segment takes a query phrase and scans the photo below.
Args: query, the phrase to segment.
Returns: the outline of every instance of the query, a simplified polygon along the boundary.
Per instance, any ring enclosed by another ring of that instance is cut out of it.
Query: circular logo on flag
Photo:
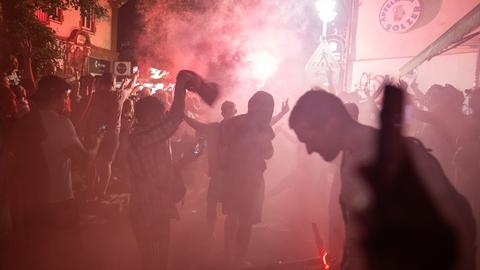
[[[422,12],[422,8],[420,0],[387,0],[383,5],[380,11],[379,18],[380,23],[384,30],[388,32],[395,33],[404,33],[409,31],[417,22]]]
[[[118,74],[125,74],[127,70],[127,65],[124,63],[118,63],[116,67],[116,70]]]

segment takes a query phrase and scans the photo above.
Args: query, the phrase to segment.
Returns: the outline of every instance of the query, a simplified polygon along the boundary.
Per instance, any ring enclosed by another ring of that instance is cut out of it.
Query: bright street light
[[[336,18],[337,14],[335,10],[336,3],[335,0],[317,0],[316,5],[318,15],[322,21],[322,22],[327,23],[332,21]]]

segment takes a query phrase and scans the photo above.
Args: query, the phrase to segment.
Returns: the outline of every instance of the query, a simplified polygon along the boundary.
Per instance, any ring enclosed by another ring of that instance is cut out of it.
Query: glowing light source
[[[323,22],[326,23],[333,21],[336,17],[337,16],[337,12],[335,10],[336,3],[335,0],[319,0],[316,2],[316,6],[318,14],[318,15]]]
[[[263,84],[268,78],[274,74],[278,67],[279,62],[277,58],[276,58],[269,52],[265,50],[261,50],[251,54],[247,57],[247,61],[251,64],[252,77],[260,81],[260,84]]]
[[[338,44],[334,42],[330,42],[328,45],[331,52],[336,52],[338,49]]]
[[[150,78],[155,79],[162,79],[160,78],[164,77],[169,74],[169,72],[154,68],[150,68]]]
[[[324,266],[324,269],[329,269],[330,267],[329,263],[328,265],[327,257],[328,253],[326,252],[323,256],[322,258]]]

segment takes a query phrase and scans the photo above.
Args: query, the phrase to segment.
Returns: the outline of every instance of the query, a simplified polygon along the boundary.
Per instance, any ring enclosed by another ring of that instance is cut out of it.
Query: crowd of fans
[[[137,84],[138,73],[129,78],[123,78],[120,87],[116,83],[116,79],[112,74],[73,76],[67,80],[49,73],[36,81],[31,73],[20,73],[17,58],[10,55],[2,66],[2,83],[0,87],[0,105],[1,193],[1,265],[13,269],[65,269],[75,267],[85,270],[85,265],[77,261],[81,248],[79,236],[82,216],[79,212],[79,205],[83,203],[108,203],[111,199],[113,178],[127,187],[121,191],[131,193],[131,206],[135,213],[140,213],[136,208],[138,185],[132,184],[130,190],[130,176],[137,177],[136,171],[130,169],[139,159],[128,162],[131,149],[129,142],[140,143],[139,139],[132,140],[139,132],[143,126],[144,115],[159,112],[178,107],[176,121],[159,141],[163,141],[163,161],[151,165],[173,163],[166,143],[174,134],[183,118],[185,105],[192,116],[198,115],[198,100],[191,93],[177,94],[174,103],[173,92],[159,92],[155,95]],[[23,257],[28,256],[32,260],[21,260],[19,254]],[[167,174],[168,168],[157,175]],[[157,140],[156,136],[147,136],[153,140]],[[156,122],[162,119],[156,114]],[[168,236],[168,230],[161,233]],[[179,146],[174,151],[182,151]],[[175,134],[182,139],[182,134]],[[144,152],[140,157],[147,157]],[[52,245],[51,249],[44,246]],[[31,65],[26,69],[31,70]]]
[[[245,259],[253,225],[260,222],[265,190],[263,174],[267,167],[266,161],[274,155],[272,140],[275,136],[272,126],[289,112],[288,101],[283,102],[281,112],[273,117],[274,100],[271,94],[259,90],[248,102],[248,113],[236,116],[236,104],[226,100],[221,107],[223,120],[215,124],[201,119],[200,99],[213,101],[199,90],[204,86],[204,80],[193,72],[180,72],[177,76],[174,91],[158,91],[154,94],[137,83],[138,73],[120,80],[109,73],[98,76],[76,75],[68,81],[49,72],[37,81],[33,77],[27,56],[20,75],[17,58],[9,56],[1,71],[0,102],[0,263],[1,269],[87,269],[79,258],[81,253],[79,202],[101,203],[109,201],[114,185],[121,183],[128,187],[131,225],[142,256],[144,269],[166,269],[168,260],[170,219],[178,217],[176,204],[184,199],[185,189],[180,175],[185,165],[207,151],[209,183],[207,198],[207,239],[212,239],[217,217],[217,204],[222,203],[225,216],[225,265],[238,267]],[[410,243],[415,247],[415,237],[432,241],[431,245],[419,245],[413,252],[425,247],[437,250],[444,258],[444,269],[475,269],[476,226],[473,217],[480,218],[480,116],[480,89],[461,91],[450,85],[434,85],[422,92],[415,81],[409,85],[401,82],[399,88],[404,94],[403,132],[422,140],[402,139],[401,148],[387,139],[378,143],[385,149],[398,149],[387,153],[400,156],[389,164],[375,159],[376,130],[359,123],[375,125],[383,102],[389,97],[386,90],[393,82],[388,78],[375,92],[339,92],[338,97],[323,90],[310,91],[299,100],[291,115],[290,125],[309,153],[317,152],[327,161],[332,161],[342,152],[340,170],[334,180],[330,210],[338,223],[345,223],[345,231],[330,230],[336,239],[345,239],[345,245],[330,244],[333,253],[346,269],[399,269],[410,265],[414,269],[426,269],[439,266],[422,260],[435,260],[435,254],[427,254],[423,258],[394,255],[386,251],[397,245],[394,251],[409,247],[399,239],[383,242],[375,233],[387,237],[405,232],[397,228],[392,229],[392,221],[378,205],[383,203],[398,215],[397,222],[411,229]],[[409,186],[397,185],[399,193],[371,183],[373,192],[366,191],[367,182],[358,176],[361,166],[367,166],[366,161],[384,169],[397,162],[404,174],[392,178],[391,171],[371,170],[366,178],[413,179]],[[428,234],[425,228],[410,226],[409,222],[425,222],[435,233]],[[410,187],[419,210],[407,203]],[[391,265],[401,258],[416,262]],[[366,224],[372,225],[362,233],[357,229]],[[188,132],[181,125],[184,120],[192,129]],[[412,211],[399,211],[396,203]],[[392,202],[383,192],[399,200]],[[382,132],[390,126],[382,122]],[[370,209],[370,215],[364,215],[365,209]],[[412,156],[400,154],[408,150]],[[433,241],[437,236],[445,241]],[[445,257],[450,251],[451,260]]]

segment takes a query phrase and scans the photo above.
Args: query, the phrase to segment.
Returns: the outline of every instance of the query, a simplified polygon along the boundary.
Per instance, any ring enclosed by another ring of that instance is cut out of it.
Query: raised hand
[[[197,90],[198,87],[200,87],[202,81],[199,77],[198,75],[193,72],[184,70],[183,70],[177,75],[177,79],[176,84],[179,84],[183,85],[187,88],[193,88],[190,90]]]
[[[130,82],[130,79],[126,78],[124,80],[123,78],[120,88],[120,90],[124,90]]]
[[[406,91],[408,88],[408,83],[403,80],[399,80],[399,87],[404,91]]]
[[[418,91],[419,90],[418,83],[416,81],[416,77],[410,84],[411,89],[415,91]]]
[[[286,100],[282,102],[282,107],[281,112],[284,114],[288,113],[290,110],[289,101],[288,97]]]

